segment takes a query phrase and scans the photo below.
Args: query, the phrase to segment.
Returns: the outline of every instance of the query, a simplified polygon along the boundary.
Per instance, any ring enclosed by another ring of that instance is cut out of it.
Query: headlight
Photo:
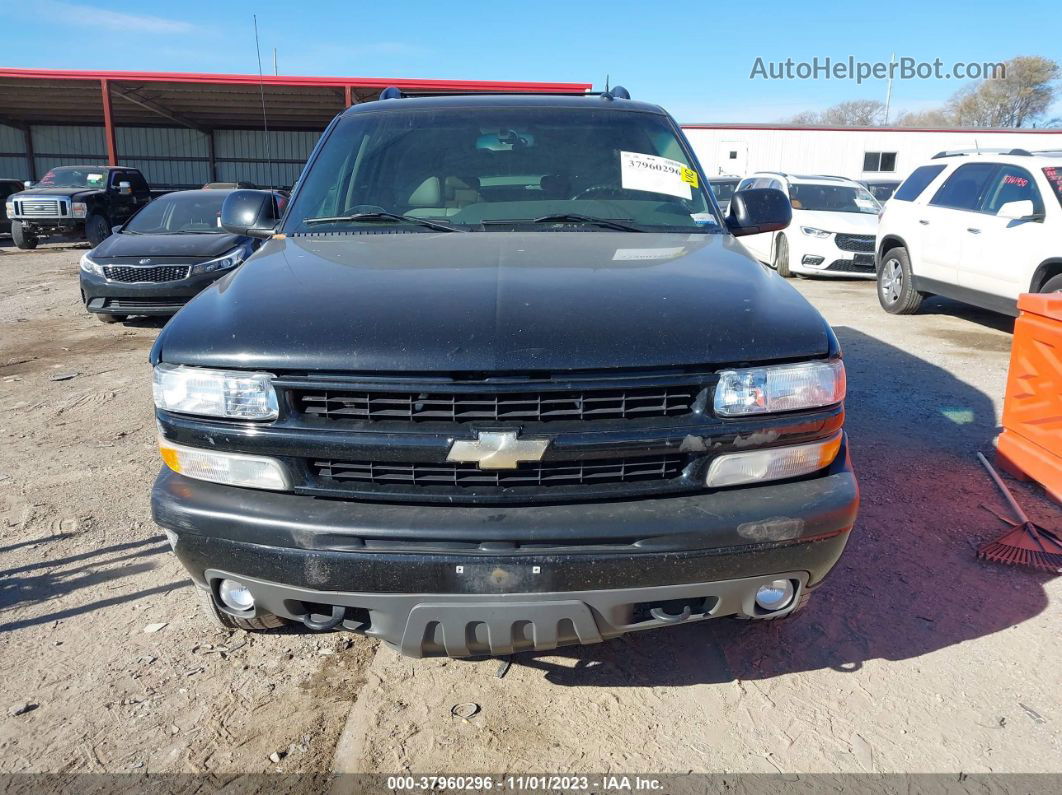
[[[71,207],[71,216],[78,218],[84,218],[87,214],[87,204],[83,202],[72,202]]]
[[[802,226],[801,231],[806,235],[821,239],[829,238],[832,234],[831,232],[811,227]]]
[[[280,462],[272,458],[236,453],[230,453],[180,446],[160,438],[159,443],[160,454],[165,464],[173,471],[192,478],[229,485],[274,490],[288,490],[290,486],[286,471]]]
[[[192,266],[190,274],[200,274],[229,269],[238,266],[246,257],[246,249],[242,246],[231,251],[220,257],[201,263]]]
[[[813,473],[830,465],[836,457],[840,448],[841,436],[840,431],[829,439],[807,444],[750,451],[719,456],[711,462],[705,484],[710,487],[721,487],[791,478]]]
[[[106,279],[102,266],[91,258],[88,253],[81,255],[80,262],[80,269],[93,274]]]
[[[846,380],[844,366],[840,359],[779,366],[723,371],[715,391],[714,408],[716,414],[725,417],[779,412],[819,407],[837,403],[845,398]]]
[[[249,420],[269,420],[278,417],[278,402],[269,374],[214,370],[195,367],[179,366],[162,363],[154,367],[153,392],[155,406],[160,409],[180,413]]]
[[[5,202],[5,211],[8,217],[12,217],[15,213],[14,202]]]

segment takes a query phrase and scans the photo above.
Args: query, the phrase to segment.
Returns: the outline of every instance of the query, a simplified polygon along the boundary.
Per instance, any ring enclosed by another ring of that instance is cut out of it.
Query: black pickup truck
[[[120,225],[151,199],[150,187],[141,172],[134,168],[87,165],[56,167],[47,172],[41,180],[31,187],[7,197],[5,203],[14,242],[20,249],[34,249],[41,239],[88,240],[94,247],[109,236],[113,226]]]
[[[267,241],[243,266],[196,296],[164,327],[151,353],[162,468],[151,493],[154,517],[197,586],[208,614],[227,628],[264,629],[295,620],[314,630],[345,629],[378,637],[411,656],[500,654],[608,639],[623,633],[727,616],[749,619],[783,619],[801,607],[840,557],[856,518],[858,491],[843,430],[845,374],[837,339],[821,315],[791,286],[752,258],[735,237],[784,228],[792,218],[788,198],[776,189],[736,193],[723,216],[678,125],[658,106],[633,101],[619,88],[598,96],[467,96],[383,99],[344,111],[323,134],[282,216],[271,193],[234,190],[221,209],[225,229]]]

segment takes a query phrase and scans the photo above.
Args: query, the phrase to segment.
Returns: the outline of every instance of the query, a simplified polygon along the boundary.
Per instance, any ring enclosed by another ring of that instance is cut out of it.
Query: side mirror
[[[730,232],[736,237],[741,236],[771,232],[786,228],[792,220],[792,206],[788,197],[783,191],[771,188],[765,189],[748,189],[736,192],[731,197],[725,221]]]
[[[119,195],[130,195],[132,192],[130,183],[126,181],[122,181],[118,183],[118,191]]]
[[[225,198],[221,212],[221,225],[227,231],[233,234],[257,238],[266,239],[274,234],[280,215],[274,195],[269,191],[243,189],[234,191]]]
[[[1021,200],[1004,203],[997,212],[997,217],[1015,220],[1023,219],[1034,220],[1039,220],[1043,217],[1035,214],[1035,208],[1032,200]]]
[[[118,226],[113,226],[111,229],[111,234],[118,234],[122,231],[123,225],[116,225]]]

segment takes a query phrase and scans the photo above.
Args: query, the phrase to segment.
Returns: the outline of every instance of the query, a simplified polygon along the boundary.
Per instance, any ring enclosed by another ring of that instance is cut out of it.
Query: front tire
[[[1062,292],[1062,273],[1047,280],[1042,286],[1039,291],[1041,293],[1049,293]]]
[[[229,630],[236,629],[255,632],[264,631],[278,628],[287,624],[286,620],[273,614],[265,613],[253,618],[238,618],[230,615],[219,608],[216,603],[210,589],[197,584],[196,589],[200,602],[201,610],[210,623],[216,627]]]
[[[106,218],[101,215],[93,215],[88,218],[86,222],[86,237],[93,247],[97,246],[105,240],[110,234],[110,226]]]
[[[11,232],[13,240],[17,248],[25,250],[35,249],[39,242],[38,238],[26,229],[21,222],[15,221],[11,221]]]
[[[881,307],[890,314],[914,314],[919,308],[924,297],[914,288],[909,256],[904,248],[893,248],[884,255],[882,264],[877,275],[877,294]]]
[[[773,265],[779,275],[785,278],[790,278],[792,274],[789,267],[789,250],[787,238],[784,234],[779,234],[776,240]]]

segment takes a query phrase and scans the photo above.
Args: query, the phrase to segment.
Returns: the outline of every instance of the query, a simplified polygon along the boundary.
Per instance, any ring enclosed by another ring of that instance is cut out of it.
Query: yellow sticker
[[[689,184],[694,188],[699,188],[699,181],[697,172],[689,168],[683,167],[681,170],[681,177],[682,181]]]

